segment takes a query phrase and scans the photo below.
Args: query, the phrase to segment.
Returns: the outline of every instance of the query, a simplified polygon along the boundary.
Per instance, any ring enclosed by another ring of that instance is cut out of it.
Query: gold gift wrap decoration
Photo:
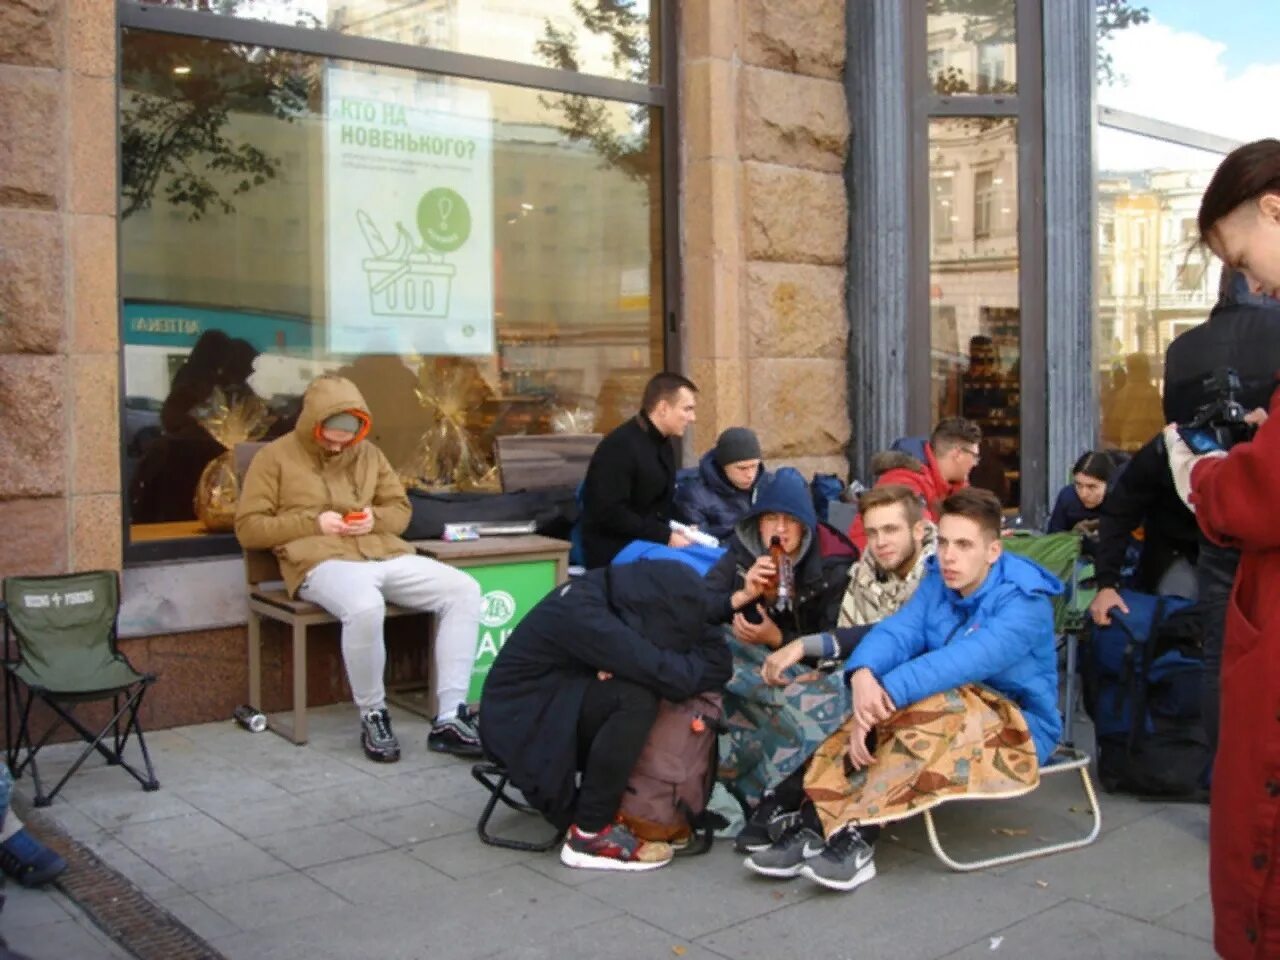
[[[553,413],[550,419],[551,432],[558,434],[581,434],[590,433],[594,431],[595,412],[576,406],[572,408],[560,408]]]
[[[418,385],[414,390],[427,416],[428,425],[420,439],[412,461],[405,473],[406,486],[455,489],[460,491],[500,489],[497,471],[488,455],[479,447],[468,426],[468,417],[493,394],[473,362],[465,358],[445,358],[423,358],[418,364]]]
[[[235,471],[233,452],[235,444],[256,441],[263,437],[276,418],[269,414],[263,400],[255,394],[249,393],[229,400],[221,388],[215,387],[208,400],[196,413],[199,424],[226,449],[206,465],[198,481],[194,496],[194,513],[207,532],[225,532],[233,530],[239,492],[239,481]]]

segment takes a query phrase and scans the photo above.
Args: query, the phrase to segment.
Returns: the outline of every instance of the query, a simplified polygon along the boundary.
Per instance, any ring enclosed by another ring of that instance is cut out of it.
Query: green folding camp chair
[[[110,765],[121,766],[148,791],[159,789],[138,717],[144,695],[156,676],[137,672],[116,647],[116,624],[119,602],[119,580],[112,570],[38,578],[12,577],[3,580],[6,738],[6,762],[16,780],[29,766],[35,786],[34,805],[46,807],[95,749]],[[37,754],[64,723],[76,731],[88,745],[51,791],[46,794],[38,773]],[[72,714],[80,703],[111,700],[112,716],[96,734]],[[33,733],[32,713],[35,703],[44,702],[56,717],[39,738]],[[135,733],[146,769],[145,776],[122,756],[131,735]],[[111,747],[103,742],[111,735]]]
[[[1090,824],[1083,836],[1057,843],[1048,843],[980,860],[960,861],[947,852],[941,845],[932,809],[922,813],[931,847],[938,858],[951,869],[966,872],[1004,865],[1087,846],[1097,839],[1101,828],[1101,812],[1090,774],[1091,756],[1075,747],[1073,738],[1078,638],[1085,628],[1084,614],[1092,594],[1082,589],[1081,537],[1074,533],[1037,534],[1019,533],[1003,538],[1004,550],[1034,560],[1063,582],[1066,591],[1054,603],[1055,630],[1062,638],[1066,651],[1063,730],[1061,741],[1051,758],[1040,768],[1041,777],[1070,772],[1078,773],[1090,815]]]

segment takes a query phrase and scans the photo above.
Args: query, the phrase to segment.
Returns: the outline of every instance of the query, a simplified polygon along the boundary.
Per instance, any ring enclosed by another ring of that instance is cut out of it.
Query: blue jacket
[[[899,709],[926,697],[970,683],[983,683],[1020,706],[1043,764],[1053,752],[1062,732],[1058,705],[1058,674],[1051,598],[1063,593],[1060,581],[1034,562],[1003,552],[979,588],[966,599],[945,585],[935,556],[928,559],[920,587],[901,610],[872,627],[846,662],[847,673],[863,667],[870,669]]]
[[[733,486],[715,461],[714,449],[701,456],[696,476],[677,484],[674,508],[676,514],[686,522],[722,540],[732,533],[736,524],[752,507],[766,474],[762,463],[751,489],[744,491]]]

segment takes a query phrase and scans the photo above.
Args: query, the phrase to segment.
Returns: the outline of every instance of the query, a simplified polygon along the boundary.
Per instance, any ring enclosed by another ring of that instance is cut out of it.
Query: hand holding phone
[[[348,512],[343,515],[343,522],[349,524],[358,523],[364,521],[368,516],[367,512],[362,511],[352,511]]]

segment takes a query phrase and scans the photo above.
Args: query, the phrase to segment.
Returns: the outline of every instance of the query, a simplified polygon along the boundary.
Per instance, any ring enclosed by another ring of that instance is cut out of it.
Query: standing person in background
[[[1272,393],[1269,414],[1251,442],[1238,443],[1228,452],[1194,456],[1175,429],[1165,428],[1171,471],[1179,492],[1187,495],[1202,531],[1216,543],[1240,550],[1241,560],[1228,606],[1221,669],[1221,706],[1218,747],[1211,793],[1210,834],[1210,883],[1214,914],[1214,946],[1226,960],[1280,956],[1280,783],[1280,579],[1280,438],[1280,394]],[[1280,295],[1280,141],[1268,139],[1244,145],[1227,156],[1212,177],[1201,203],[1198,219],[1200,240],[1229,267],[1244,273],[1252,294]]]
[[[1223,267],[1218,301],[1206,321],[1179,335],[1167,348],[1165,366],[1164,414],[1167,422],[1186,423],[1207,405],[1221,400],[1213,391],[1213,374],[1230,368],[1238,374],[1241,388],[1237,401],[1247,410],[1267,407],[1280,365],[1280,302],[1262,293],[1251,293],[1247,280],[1237,271]],[[1196,565],[1198,594],[1203,613],[1203,645],[1205,668],[1203,672],[1202,713],[1211,751],[1217,749],[1219,705],[1219,675],[1228,601],[1239,563],[1239,551],[1203,537]]]
[[[746,427],[730,427],[721,433],[714,448],[701,457],[697,476],[678,486],[675,496],[675,510],[682,520],[721,540],[731,536],[737,523],[751,509],[758,491],[767,478],[762,464],[760,443],[755,433]]]
[[[682,375],[664,372],[652,376],[644,390],[641,411],[608,434],[597,447],[590,460],[583,486],[582,538],[587,567],[606,566],[621,549],[635,539],[646,540],[681,548],[691,543],[686,537],[671,530],[677,457],[673,439],[683,436],[688,426],[696,421],[696,385]]]

